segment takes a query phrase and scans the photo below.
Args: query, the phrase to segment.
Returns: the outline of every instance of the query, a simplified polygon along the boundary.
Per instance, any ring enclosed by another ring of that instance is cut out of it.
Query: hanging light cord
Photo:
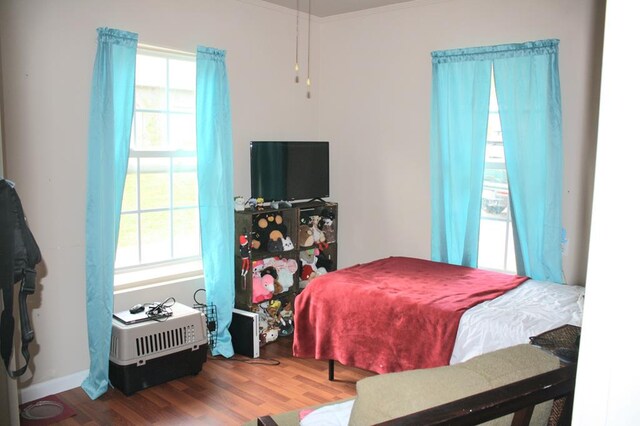
[[[311,4],[312,0],[309,0],[308,21],[308,52],[307,50],[308,55],[307,68],[307,82],[306,80],[307,88],[307,98],[310,100],[311,96],[310,86],[311,88],[310,72],[311,42]]]
[[[299,15],[300,9],[299,4],[299,0],[296,0],[296,41],[295,64],[295,83],[299,83],[299,59],[298,55],[299,49]]]

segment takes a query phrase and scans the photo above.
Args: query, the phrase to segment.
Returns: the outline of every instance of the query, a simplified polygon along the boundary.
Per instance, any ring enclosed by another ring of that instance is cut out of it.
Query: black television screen
[[[290,201],[329,197],[329,143],[325,141],[321,142],[313,141],[253,141],[250,145],[251,189],[252,198],[262,197],[266,201]]]

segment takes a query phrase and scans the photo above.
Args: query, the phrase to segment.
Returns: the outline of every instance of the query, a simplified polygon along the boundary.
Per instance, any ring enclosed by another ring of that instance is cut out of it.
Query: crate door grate
[[[195,341],[195,325],[189,325],[139,337],[135,339],[137,356],[144,356],[182,346]],[[114,345],[112,341],[112,351]]]

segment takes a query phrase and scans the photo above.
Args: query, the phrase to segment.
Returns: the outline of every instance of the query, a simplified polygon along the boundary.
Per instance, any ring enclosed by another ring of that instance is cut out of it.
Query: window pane
[[[510,261],[514,261],[513,242],[511,231],[512,224],[509,209],[509,189],[507,171],[505,165],[505,160],[499,111],[499,106],[496,98],[494,81],[492,75],[492,82],[490,102],[490,111],[488,119],[487,140],[485,154],[485,163],[482,192],[482,198],[480,236],[478,258],[478,267],[500,270],[509,270]]]
[[[136,112],[135,117],[135,146],[131,147],[138,150],[163,148],[167,146],[166,121],[166,113]]]
[[[502,135],[500,118],[498,112],[491,112],[489,115],[487,137],[487,141],[494,143],[502,143]]]
[[[138,229],[137,214],[122,214],[120,221],[119,234],[115,265],[116,268],[135,265],[139,263],[138,240]]]
[[[174,257],[191,257],[200,255],[199,222],[198,208],[192,209],[182,209],[174,211]]]
[[[166,59],[159,57],[143,55],[137,55],[136,70],[136,86],[135,105],[136,109],[166,109]]]
[[[170,207],[170,173],[170,158],[140,158],[140,207],[144,210]]]
[[[137,159],[129,159],[125,184],[123,196],[122,207],[122,212],[134,211],[137,210]]]
[[[198,206],[197,178],[196,163],[197,162],[195,158],[174,158],[173,180],[173,201],[175,207],[183,207]]]
[[[481,221],[480,230],[480,237],[478,259],[478,265],[484,268],[502,270],[504,269],[505,241],[508,223],[504,221],[487,219]]]
[[[120,236],[117,254],[117,267],[134,266],[144,266],[155,267],[157,263],[187,257],[192,258],[200,255],[200,245],[198,211],[195,127],[195,93],[196,67],[194,59],[170,57],[159,53],[140,50],[137,56],[135,106],[129,161],[122,205]]]
[[[172,114],[169,119],[169,135],[172,148],[180,150],[186,150],[195,151],[196,147],[195,126],[195,115],[187,114]]]
[[[141,220],[141,262],[148,263],[169,260],[171,257],[171,244],[170,240],[171,236],[170,227],[170,215],[168,211],[163,211],[159,212],[149,212],[140,214]]]
[[[195,112],[195,82],[196,70],[194,61],[189,61],[173,59],[169,61],[169,109],[173,112]]]

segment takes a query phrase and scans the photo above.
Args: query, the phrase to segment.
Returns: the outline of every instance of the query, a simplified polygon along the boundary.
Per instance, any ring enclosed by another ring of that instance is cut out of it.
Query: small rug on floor
[[[74,410],[54,395],[51,395],[20,405],[20,424],[23,426],[40,426],[49,425],[63,420],[76,414]]]

